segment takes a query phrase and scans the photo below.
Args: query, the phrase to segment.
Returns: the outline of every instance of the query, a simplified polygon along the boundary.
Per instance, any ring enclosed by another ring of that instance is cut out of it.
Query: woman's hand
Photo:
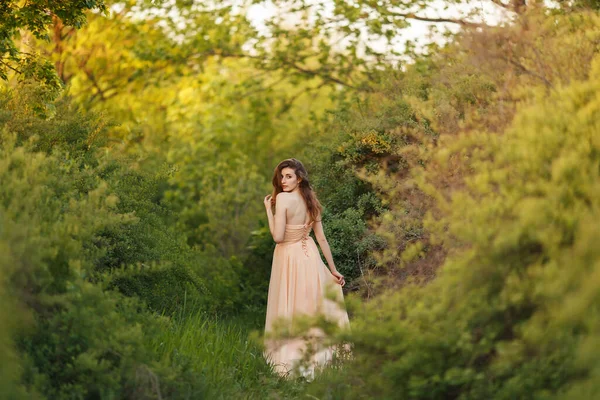
[[[337,270],[331,272],[334,277],[334,279],[337,281],[335,282],[343,286],[345,285],[345,280],[343,275],[341,275]]]
[[[267,211],[270,211],[271,209],[271,201],[272,195],[270,194],[266,196],[265,196],[264,200],[264,204]]]

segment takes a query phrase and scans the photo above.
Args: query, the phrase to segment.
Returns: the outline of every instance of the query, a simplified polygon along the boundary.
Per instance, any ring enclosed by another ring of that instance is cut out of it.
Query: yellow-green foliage
[[[23,371],[20,356],[14,347],[14,336],[18,329],[22,327],[24,320],[29,316],[22,308],[18,307],[17,303],[14,298],[8,294],[5,286],[8,278],[8,274],[5,268],[8,259],[7,255],[9,251],[5,242],[0,242],[0,282],[0,300],[4,306],[0,310],[0,341],[0,398],[13,399],[18,399],[39,398],[33,393],[28,393],[21,384],[21,375]],[[0,215],[0,231],[4,221]]]
[[[314,30],[283,31],[271,38],[273,54],[261,50],[242,60],[239,47],[258,38],[242,15],[231,19],[230,6],[211,12],[189,12],[198,2],[138,3],[134,6],[178,8],[190,24],[180,31],[187,40],[175,41],[160,26],[178,30],[167,15],[134,20],[131,1],[108,17],[95,15],[85,30],[73,31],[56,20],[51,43],[40,47],[51,57],[76,102],[34,85],[0,93],[0,352],[0,398],[100,398],[286,398],[300,396],[300,385],[280,385],[247,337],[248,330],[207,318],[249,311],[257,315],[252,325],[261,330],[273,244],[268,228],[256,229],[274,162],[291,155],[305,161],[324,207],[325,227],[337,267],[348,278],[350,290],[366,285],[367,305],[348,295],[355,359],[338,372],[330,371],[309,390],[319,398],[509,399],[513,398],[599,398],[600,252],[597,245],[600,196],[600,67],[589,68],[600,47],[600,20],[596,12],[568,13],[533,7],[509,25],[465,30],[450,43],[400,69],[360,60],[353,43],[346,54],[334,55],[328,43],[309,48]],[[440,275],[425,287],[405,285],[396,293],[385,289],[413,275],[434,277],[443,262]],[[369,269],[390,272],[393,282],[371,286]],[[335,83],[370,89],[355,94],[323,87]],[[376,13],[364,13],[368,26],[383,33]],[[345,4],[339,17],[356,19],[358,8]],[[331,119],[318,120],[333,101],[340,105]],[[315,24],[320,39],[329,35],[321,17]],[[320,140],[310,142],[320,121],[325,123]],[[116,125],[82,109],[108,113]],[[368,84],[358,77],[372,66]]]
[[[454,41],[430,54],[419,58],[399,75],[388,74],[388,79],[378,92],[369,96],[375,107],[356,106],[353,112],[356,116],[348,122],[348,129],[360,129],[376,115],[381,130],[378,134],[396,144],[392,149],[392,155],[384,158],[390,165],[379,170],[377,174],[363,175],[381,198],[386,211],[374,221],[375,232],[387,241],[385,248],[374,256],[400,284],[412,275],[422,281],[434,277],[446,254],[459,244],[447,240],[442,246],[423,225],[425,211],[433,211],[435,220],[440,218],[440,205],[465,185],[464,178],[472,173],[471,160],[482,150],[492,158],[493,154],[488,147],[476,142],[468,146],[464,141],[458,142],[456,137],[483,131],[500,134],[510,125],[519,106],[573,81],[588,79],[591,60],[599,51],[600,19],[597,13],[550,14],[545,10],[534,10],[524,14],[511,25],[462,32]],[[425,182],[416,183],[414,178],[423,168],[428,170]],[[405,105],[392,108],[395,112],[389,114],[390,104]],[[341,189],[332,185],[332,191]]]
[[[600,296],[600,248],[596,245],[600,232],[600,67],[597,62],[591,80],[575,83],[524,109],[504,135],[482,134],[466,139],[464,146],[472,146],[474,141],[484,150],[475,156],[473,176],[467,178],[468,188],[456,193],[445,206],[446,215],[441,224],[449,229],[438,234],[457,238],[467,246],[447,259],[438,278],[425,288],[411,287],[381,297],[367,306],[354,323],[355,362],[347,367],[343,380],[357,384],[351,390],[335,393],[322,386],[328,398],[426,398],[433,399],[598,398],[600,387],[597,383],[600,356],[598,340]]]
[[[170,396],[192,390],[202,394],[202,383],[187,375],[185,365],[158,361],[158,355],[149,349],[148,340],[166,321],[149,312],[148,308],[160,312],[227,312],[238,308],[242,301],[239,285],[239,263],[208,252],[194,251],[185,242],[185,236],[168,225],[169,213],[160,201],[166,179],[162,171],[144,172],[118,156],[102,155],[93,142],[85,145],[85,139],[95,126],[85,113],[72,113],[67,100],[58,107],[53,102],[53,117],[30,112],[25,101],[19,101],[24,92],[3,93],[0,112],[0,197],[0,296],[5,307],[1,315],[0,346],[3,351],[1,365],[11,365],[11,369],[0,369],[4,392],[9,398],[39,394],[51,398],[140,398]],[[18,121],[26,122],[26,127],[19,126]]]
[[[127,317],[118,310],[135,309],[130,300],[102,292],[99,287],[87,283],[82,279],[90,273],[92,266],[90,262],[101,250],[88,245],[95,232],[102,227],[120,223],[128,218],[112,212],[115,198],[108,193],[106,185],[98,184],[86,194],[78,193],[74,184],[77,180],[66,180],[65,176],[83,178],[86,172],[78,172],[76,164],[65,155],[47,156],[42,153],[29,153],[24,147],[14,147],[14,137],[4,133],[5,142],[0,152],[0,196],[1,212],[0,247],[4,250],[0,266],[3,278],[3,288],[11,297],[11,301],[33,317],[34,322],[13,332],[17,345],[18,357],[23,360],[23,386],[53,398],[68,396],[81,397],[86,393],[107,395],[120,392],[125,388],[120,378],[129,375],[137,363],[144,362],[141,327],[142,314],[130,313],[131,325],[126,323]],[[7,315],[8,323],[4,327],[14,325],[15,317]],[[8,354],[15,352],[15,348],[10,348]],[[65,360],[55,364],[55,359]],[[8,358],[1,363],[12,362]],[[13,370],[20,373],[18,366]]]
[[[470,136],[462,145],[467,147],[477,144],[483,151],[474,155],[472,176],[467,178],[467,187],[456,193],[444,206],[445,215],[440,224],[429,221],[426,225],[442,238],[451,237],[465,245],[448,258],[435,281],[424,287],[410,287],[378,298],[359,311],[351,337],[355,345],[355,361],[348,366],[341,378],[352,387],[340,390],[335,381],[317,386],[321,398],[521,399],[536,398],[592,399],[600,396],[599,371],[600,248],[597,244],[600,230],[600,62],[596,62],[589,79],[560,89],[521,110],[504,135],[482,133]],[[437,231],[437,225],[449,228]]]

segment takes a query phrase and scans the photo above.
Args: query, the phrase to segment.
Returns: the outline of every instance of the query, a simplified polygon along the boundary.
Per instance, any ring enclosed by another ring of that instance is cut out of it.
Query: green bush
[[[68,193],[62,201],[66,203],[73,197],[84,196],[102,182],[113,203],[115,212],[124,216],[119,222],[99,227],[81,246],[92,255],[93,267],[86,271],[86,278],[95,281],[106,279],[103,275],[113,274],[114,281],[107,287],[118,288],[125,294],[140,296],[155,312],[171,314],[187,301],[215,312],[219,310],[230,311],[244,302],[240,296],[236,296],[240,288],[235,261],[222,258],[208,250],[204,252],[192,248],[186,243],[189,233],[175,225],[179,218],[164,200],[164,193],[170,187],[171,169],[168,165],[150,171],[140,167],[132,160],[120,155],[117,151],[100,152],[100,146],[106,143],[105,127],[111,124],[95,116],[75,109],[66,96],[46,104],[46,113],[34,112],[28,105],[34,102],[44,102],[44,91],[34,85],[26,84],[12,91],[4,91],[0,97],[0,125],[7,133],[0,137],[1,142],[8,140],[8,131],[14,136],[16,146],[26,145],[30,153],[56,154],[65,169],[50,186],[59,193]],[[217,296],[216,292],[229,293],[229,297]],[[212,279],[208,284],[205,280],[209,275]]]
[[[260,228],[251,232],[251,236],[247,248],[247,254],[242,260],[243,267],[240,277],[240,283],[244,298],[244,309],[249,313],[259,313],[261,316],[261,324],[264,324],[264,310],[266,309],[268,290],[274,250],[276,244],[273,240],[272,236],[267,225],[267,221],[263,220]]]
[[[4,145],[0,150],[0,178],[3,183],[0,189],[0,212],[3,218],[0,233],[0,242],[7,251],[2,258],[1,270],[6,279],[3,283],[13,299],[32,314],[34,323],[16,331],[18,353],[23,359],[23,382],[26,387],[52,398],[84,397],[88,395],[108,395],[130,390],[135,375],[131,369],[150,360],[144,352],[141,326],[153,320],[149,316],[138,312],[140,308],[121,296],[102,291],[100,287],[85,282],[84,277],[90,275],[93,258],[101,253],[101,249],[83,246],[93,239],[94,232],[104,227],[120,223],[128,218],[111,211],[116,200],[101,182],[86,194],[77,191],[74,184],[87,173],[78,169],[75,163],[63,162],[70,159],[65,155],[46,156],[42,153],[32,153],[14,145],[15,136],[6,134]],[[132,318],[138,320],[136,324],[131,323]]]
[[[5,286],[12,270],[5,268],[10,265],[9,260],[9,249],[5,246],[8,244],[0,240],[0,300],[4,306],[0,309],[0,343],[0,398],[13,399],[19,399],[40,398],[39,394],[26,390],[22,383],[23,363],[20,354],[15,347],[15,333],[24,327],[29,320],[30,314],[21,306],[15,300],[11,293]],[[5,225],[4,216],[0,213],[0,232]]]
[[[96,165],[96,150],[107,143],[106,129],[111,125],[106,120],[93,113],[82,112],[75,107],[66,95],[54,100],[44,87],[34,83],[26,82],[9,91],[4,87],[0,88],[0,127],[15,135],[18,145],[30,144],[32,150],[43,152],[48,154],[57,149],[68,152],[74,160],[79,160],[88,165]],[[38,109],[32,104],[44,104],[43,110]],[[0,136],[0,143],[5,140]]]
[[[4,312],[23,315],[23,321],[10,314],[4,314],[0,335],[4,364],[11,363],[11,370],[0,369],[3,391],[13,397],[35,398],[37,394],[51,398],[133,398],[186,397],[190,392],[201,396],[205,392],[203,381],[192,375],[185,364],[160,361],[149,340],[159,330],[168,330],[169,321],[151,313],[148,309],[171,314],[187,305],[187,312],[231,312],[241,304],[239,277],[241,266],[235,259],[225,259],[211,252],[191,249],[186,243],[185,234],[170,228],[171,214],[160,202],[166,173],[137,171],[126,161],[100,155],[93,146],[72,152],[74,144],[58,140],[45,146],[43,138],[46,133],[77,128],[76,136],[86,131],[85,126],[63,122],[70,118],[66,110],[60,118],[32,114],[29,130],[20,132],[11,122],[2,125],[0,148],[0,247],[3,251],[0,260],[0,293],[6,307]],[[19,111],[9,100],[4,109],[4,115]],[[85,118],[74,115],[71,119],[85,125]]]
[[[161,203],[162,195],[168,176],[168,171],[158,171],[154,173],[130,168],[124,161],[104,160],[97,169],[98,175],[106,180],[119,199],[116,208],[119,213],[136,216],[133,223],[109,226],[97,232],[93,245],[103,249],[103,255],[94,261],[94,275],[109,273],[109,288],[118,288],[124,295],[141,297],[152,310],[161,313],[171,314],[183,306],[185,301],[191,301],[199,305],[201,298],[211,298],[202,270],[203,266],[198,264],[199,252],[188,247],[184,233],[176,231],[171,224],[174,218],[171,211]],[[215,288],[219,288],[218,283],[212,282]],[[210,307],[216,308],[212,301]]]
[[[589,81],[577,82],[548,96],[541,94],[535,103],[521,111],[505,135],[485,134],[465,136],[450,149],[457,153],[466,148],[478,148],[472,159],[473,174],[466,178],[467,186],[447,200],[431,191],[446,216],[440,220],[431,217],[426,223],[440,241],[457,244],[435,281],[424,287],[408,286],[399,292],[389,293],[356,310],[360,316],[355,318],[351,338],[355,346],[355,359],[340,375],[326,377],[313,390],[321,398],[509,399],[596,398],[600,393],[598,340],[600,296],[600,251],[596,243],[599,234],[600,202],[600,61],[598,57]]]
[[[368,221],[384,212],[387,207],[382,203],[381,194],[367,177],[375,175],[385,166],[396,171],[406,167],[398,151],[406,144],[405,137],[391,133],[395,124],[410,126],[417,124],[410,111],[410,107],[403,101],[395,99],[376,103],[378,99],[356,96],[352,102],[345,102],[333,113],[333,117],[323,128],[322,136],[314,141],[312,146],[305,150],[306,163],[311,175],[311,181],[324,208],[323,221],[325,230],[338,270],[347,277],[349,283],[361,276],[361,272],[375,267],[376,261],[372,253],[385,247],[385,242],[381,236],[374,233],[368,226]]]

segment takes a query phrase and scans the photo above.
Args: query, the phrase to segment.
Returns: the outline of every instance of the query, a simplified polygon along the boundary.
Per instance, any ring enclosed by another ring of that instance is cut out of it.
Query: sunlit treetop
[[[28,1],[2,0],[0,4],[0,78],[6,80],[10,71],[17,73],[21,78],[33,78],[45,83],[51,88],[57,88],[61,85],[57,78],[52,65],[47,61],[42,59],[36,54],[29,51],[25,46],[17,47],[14,39],[27,32],[39,39],[49,40],[48,27],[58,20],[64,24],[78,28],[82,26],[86,20],[85,12],[89,10],[106,11],[106,5],[104,0],[48,0]]]

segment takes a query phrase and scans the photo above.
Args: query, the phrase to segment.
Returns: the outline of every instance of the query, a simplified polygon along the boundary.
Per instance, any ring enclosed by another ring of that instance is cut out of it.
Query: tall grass
[[[242,315],[225,319],[200,312],[186,312],[182,309],[182,313],[172,318],[170,323],[164,327],[160,334],[152,337],[152,347],[161,360],[178,365],[194,376],[195,387],[189,389],[189,398],[232,399],[277,399],[298,397],[305,385],[302,381],[292,381],[279,378],[262,356],[262,349],[251,337],[259,331],[262,324],[262,315]]]

